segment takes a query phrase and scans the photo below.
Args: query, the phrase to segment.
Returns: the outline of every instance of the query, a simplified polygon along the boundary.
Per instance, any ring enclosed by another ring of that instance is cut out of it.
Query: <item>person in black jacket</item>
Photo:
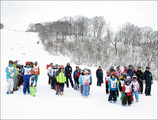
[[[101,67],[100,65],[96,72],[97,82],[97,86],[101,86],[101,85],[103,82],[103,72],[101,68]]]
[[[69,87],[69,84],[68,79],[70,79],[70,82],[73,89],[73,83],[71,75],[72,73],[72,66],[71,68],[70,63],[67,63],[67,66],[65,68],[66,82],[67,87]]]
[[[147,96],[151,96],[151,85],[153,82],[153,80],[152,75],[150,71],[150,67],[146,67],[146,70],[143,75],[143,80],[145,80],[146,87],[145,88],[145,95]]]
[[[137,71],[136,72],[137,79],[140,86],[139,93],[143,94],[143,79],[142,81],[143,77],[143,72],[141,71],[141,67],[139,66]]]

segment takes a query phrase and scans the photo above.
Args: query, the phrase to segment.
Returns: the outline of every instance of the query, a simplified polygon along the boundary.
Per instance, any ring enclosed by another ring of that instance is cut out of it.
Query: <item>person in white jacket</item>
[[[89,87],[90,79],[90,75],[87,74],[89,73],[86,69],[84,73],[86,74],[82,77],[83,89],[83,97],[86,97],[87,99],[89,92]]]

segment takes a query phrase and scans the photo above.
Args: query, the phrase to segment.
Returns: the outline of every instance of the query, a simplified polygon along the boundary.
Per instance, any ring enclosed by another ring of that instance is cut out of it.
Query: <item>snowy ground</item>
[[[140,100],[137,104],[136,102],[130,107],[122,107],[119,97],[116,104],[112,104],[108,102],[108,95],[105,94],[105,84],[101,87],[96,87],[96,81],[95,72],[97,68],[93,67],[89,67],[92,71],[93,79],[93,83],[91,87],[90,94],[89,98],[83,98],[79,91],[75,91],[71,88],[65,88],[64,96],[56,96],[54,91],[53,91],[48,84],[48,78],[47,74],[46,65],[51,62],[66,65],[67,62],[70,62],[69,58],[64,57],[60,56],[51,56],[43,50],[42,44],[36,44],[39,39],[36,33],[31,33],[19,32],[15,31],[1,30],[1,119],[58,119],[56,118],[65,119],[73,119],[77,118],[79,119],[83,118],[96,119],[140,119],[157,119],[157,81],[154,81],[152,88],[152,93],[151,91],[152,96],[148,97],[144,95],[139,95]],[[10,59],[13,60],[19,60],[20,63],[23,64],[27,61],[38,61],[41,69],[41,74],[39,78],[36,95],[36,98],[29,95],[23,96],[22,87],[12,95],[6,95],[6,80],[5,67],[7,66]],[[73,69],[75,69],[75,64],[71,64]],[[80,66],[83,68],[88,66]]]

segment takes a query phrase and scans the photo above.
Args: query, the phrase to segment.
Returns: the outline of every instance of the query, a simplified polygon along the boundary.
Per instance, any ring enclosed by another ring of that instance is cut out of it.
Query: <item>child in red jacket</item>
[[[106,72],[105,82],[106,90],[106,94],[110,93],[109,92],[108,82],[109,82],[111,72],[109,71]]]
[[[132,102],[132,98],[133,92],[132,91],[132,87],[129,80],[127,79],[124,80],[125,83],[122,88],[122,92],[124,97],[123,100],[122,104],[124,107],[127,103],[128,100],[128,105],[130,106]]]

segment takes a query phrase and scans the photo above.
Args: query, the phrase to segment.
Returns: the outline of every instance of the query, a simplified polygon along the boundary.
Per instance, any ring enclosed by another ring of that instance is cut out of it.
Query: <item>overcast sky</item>
[[[95,16],[104,16],[105,20],[110,23],[110,24],[113,29],[113,30],[117,30],[121,25],[127,22],[137,25],[140,27],[149,26],[153,28],[155,30],[157,30],[157,1],[104,1],[73,1],[24,1],[26,2],[18,1],[1,1],[1,21],[4,25],[6,29],[26,30],[29,24],[32,23],[42,22],[49,21],[54,21],[64,17],[65,16],[69,16],[82,15],[91,18]]]

